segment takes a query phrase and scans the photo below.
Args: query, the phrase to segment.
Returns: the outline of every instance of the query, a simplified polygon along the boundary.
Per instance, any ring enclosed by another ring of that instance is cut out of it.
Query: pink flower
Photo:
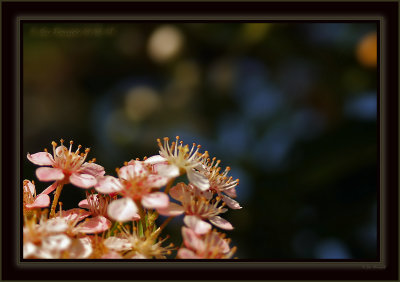
[[[182,227],[182,235],[186,248],[180,248],[177,253],[178,258],[185,259],[224,259],[231,258],[237,248],[230,248],[229,246],[230,240],[224,238],[224,234],[219,233],[214,230],[209,232],[204,235],[198,235],[192,230],[186,227]]]
[[[221,199],[217,197],[214,201],[212,198],[213,196],[211,191],[206,191],[204,192],[197,189],[191,184],[187,185],[183,183],[178,183],[177,185],[170,189],[170,194],[172,198],[181,202],[182,206],[171,202],[167,208],[159,209],[158,211],[161,215],[170,216],[176,216],[185,212],[184,223],[196,233],[199,234],[203,234],[208,233],[211,229],[211,225],[204,220],[210,221],[213,225],[226,230],[232,230],[233,226],[227,221],[219,216],[218,215],[227,211],[223,206],[217,207]]]
[[[94,217],[88,218],[92,213],[78,208],[58,212],[55,218],[51,218],[58,224],[67,224],[67,234],[74,235],[81,233],[84,234],[94,234],[103,232],[107,230],[111,227],[111,221],[103,216],[99,215]]]
[[[86,199],[83,200],[78,203],[78,206],[82,208],[88,209],[92,215],[96,216],[99,215],[107,217],[107,209],[109,204],[112,198],[108,195],[90,193],[86,191]]]
[[[72,213],[69,213],[69,219],[60,217],[53,218],[48,220],[43,217],[40,220],[38,225],[35,218],[24,222],[23,233],[23,258],[30,258],[54,259],[65,258],[75,259],[80,258],[88,258],[92,252],[92,245],[90,239],[87,237],[82,237],[76,238],[75,233],[71,233],[71,226],[70,221],[73,218]]]
[[[120,199],[112,201],[108,206],[108,215],[113,219],[121,222],[139,219],[138,208],[135,202],[140,202],[143,207],[156,209],[168,207],[169,199],[165,193],[153,191],[167,184],[170,178],[154,173],[151,166],[141,161],[132,161],[128,164],[117,170],[118,176],[119,178],[108,176],[101,178],[95,188],[98,192],[106,194],[112,194],[117,193],[124,197]]]
[[[52,143],[53,149],[53,156],[46,151],[33,154],[27,154],[27,158],[33,163],[45,167],[41,167],[36,170],[36,176],[41,181],[55,181],[63,183],[71,183],[78,187],[87,189],[94,186],[97,182],[96,177],[103,176],[105,172],[103,167],[92,162],[84,162],[90,149],[88,147],[83,154],[79,152],[81,145],[79,145],[77,150],[73,153],[72,148],[73,141],[70,141],[70,146],[68,150],[63,144],[63,140],[61,139],[61,145],[57,147],[57,143],[53,141]]]
[[[219,166],[220,160],[216,160],[215,156],[210,163],[210,159],[208,159],[204,162],[204,166],[205,170],[204,171],[205,175],[209,180],[210,186],[210,190],[216,192],[222,199],[227,205],[229,207],[233,209],[240,209],[242,208],[238,202],[232,199],[236,197],[236,192],[235,188],[239,183],[239,179],[233,180],[232,176],[228,177],[227,175],[230,170],[230,166],[225,168],[224,172],[220,173],[221,168]]]
[[[36,191],[34,183],[28,180],[24,180],[23,183],[23,205],[24,211],[36,208],[41,208],[48,207],[50,203],[50,199],[47,192],[47,189],[40,194],[36,196]]]
[[[144,162],[154,165],[156,170],[159,174],[174,178],[186,172],[189,181],[194,185],[203,191],[209,189],[209,180],[198,170],[202,170],[202,162],[208,155],[208,151],[202,154],[198,152],[201,146],[193,143],[191,150],[188,145],[183,146],[183,142],[179,140],[179,136],[177,136],[176,141],[169,145],[169,138],[165,137],[163,146],[159,138],[157,141],[160,148],[159,155],[153,156],[144,161]]]

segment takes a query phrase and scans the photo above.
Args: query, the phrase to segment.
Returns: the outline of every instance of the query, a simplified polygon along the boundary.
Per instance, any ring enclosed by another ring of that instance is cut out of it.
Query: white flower
[[[208,155],[207,151],[202,154],[198,152],[201,146],[194,143],[190,150],[188,145],[183,145],[183,141],[179,141],[179,136],[177,136],[176,141],[172,142],[171,147],[169,144],[169,137],[164,137],[164,144],[161,143],[160,139],[156,139],[160,148],[159,155],[153,156],[144,161],[153,165],[156,172],[163,176],[176,177],[186,172],[189,180],[195,186],[204,191],[210,187],[208,178],[202,174],[203,167],[202,163],[204,159],[206,159]]]

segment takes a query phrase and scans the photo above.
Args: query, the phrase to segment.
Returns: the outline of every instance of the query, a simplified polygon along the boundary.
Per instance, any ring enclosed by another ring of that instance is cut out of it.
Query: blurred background
[[[238,248],[236,256],[242,259],[293,259],[306,258],[374,259],[377,255],[377,153],[377,25],[368,23],[93,23],[73,24],[23,23],[23,157],[22,162],[24,179],[36,180],[38,194],[51,183],[38,183],[35,174],[36,167],[25,158],[26,154],[51,149],[51,141],[59,142],[60,138],[91,148],[88,158],[96,158],[98,163],[104,166],[107,174],[116,176],[115,169],[133,158],[158,154],[157,138],[179,136],[187,144],[196,143],[222,161],[222,167],[231,166],[231,176],[240,179],[237,199],[244,209],[229,211],[224,215],[236,228],[226,234]],[[84,196],[84,190],[71,186],[63,189],[60,199],[66,209],[75,207]],[[169,224],[172,241],[180,246],[180,217]]]

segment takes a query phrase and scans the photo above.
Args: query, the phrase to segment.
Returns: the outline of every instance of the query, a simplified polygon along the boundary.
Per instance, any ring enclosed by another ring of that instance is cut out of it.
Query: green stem
[[[141,201],[137,201],[136,204],[138,208],[138,213],[140,217],[140,220],[142,224],[143,230],[145,230],[145,216],[143,207],[140,202]]]
[[[50,217],[51,218],[55,216],[55,210],[58,203],[58,200],[60,196],[62,188],[63,188],[63,184],[61,183],[59,183],[56,189],[56,192],[52,203]]]

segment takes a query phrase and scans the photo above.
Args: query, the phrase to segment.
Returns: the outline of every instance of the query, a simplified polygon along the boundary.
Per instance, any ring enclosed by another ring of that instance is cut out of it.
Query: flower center
[[[72,149],[73,142],[71,139],[69,149],[68,149],[63,145],[64,139],[60,139],[61,144],[58,148],[56,142],[52,141],[54,159],[55,161],[55,167],[61,168],[66,175],[69,175],[76,171],[81,167],[85,160],[90,150],[89,148],[86,148],[84,153],[80,153],[81,145],[78,145],[77,151],[73,152]]]

